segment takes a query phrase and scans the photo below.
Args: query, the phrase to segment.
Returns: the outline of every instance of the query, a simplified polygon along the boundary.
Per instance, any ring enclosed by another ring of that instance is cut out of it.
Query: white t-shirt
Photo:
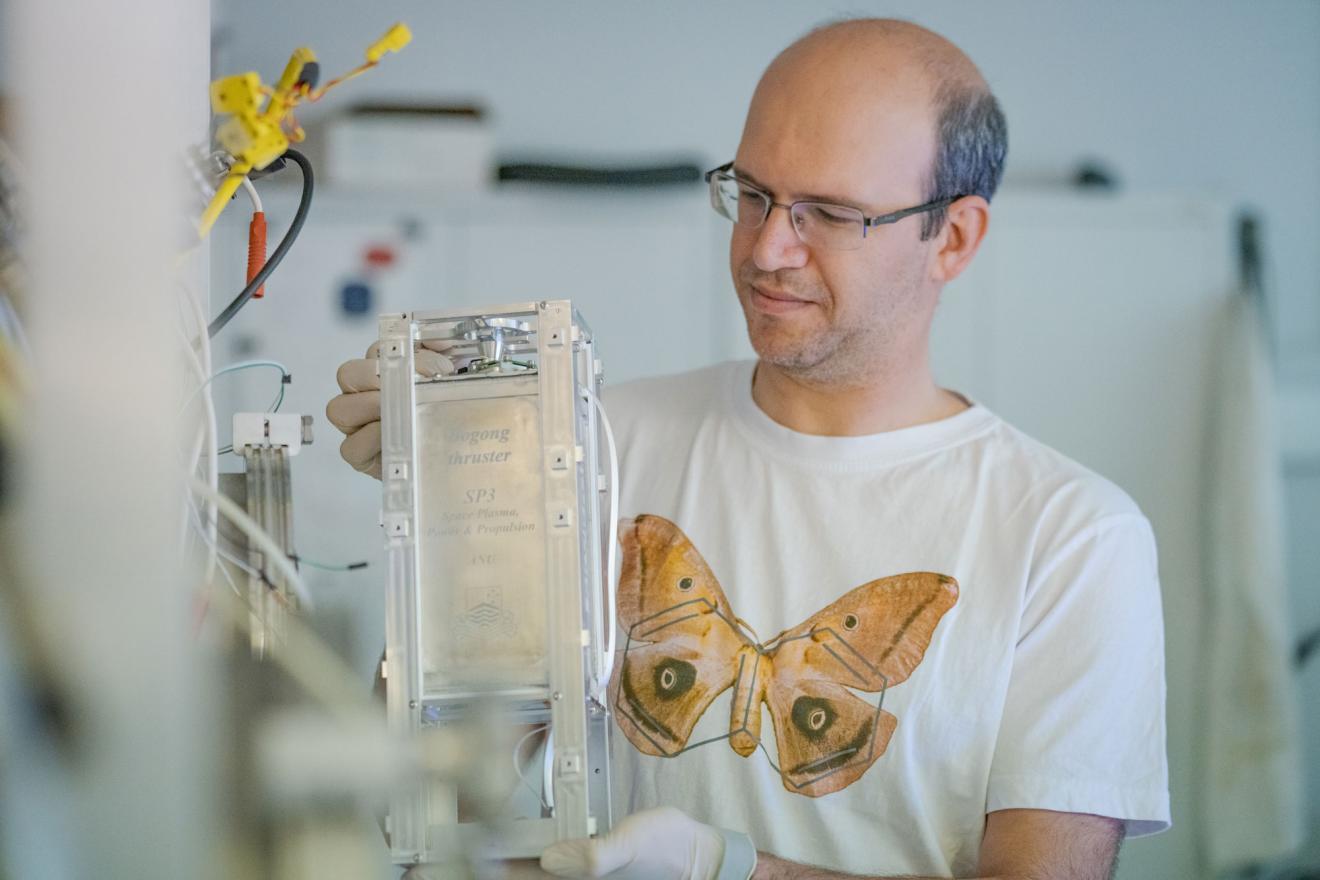
[[[604,399],[619,443],[621,510],[645,541],[631,546],[634,598],[632,639],[622,630],[615,677],[630,682],[627,695],[615,686],[612,767],[617,814],[668,804],[710,824],[746,832],[760,849],[793,860],[855,873],[963,875],[975,869],[987,812],[1014,807],[1090,813],[1125,819],[1130,837],[1168,828],[1163,633],[1154,541],[1148,521],[1121,489],[1014,429],[979,404],[940,422],[866,437],[830,437],[799,434],[769,419],[750,398],[753,363],[735,363],[611,388]],[[685,734],[683,719],[701,708],[660,694],[733,679]],[[756,749],[734,709],[764,719]],[[772,710],[777,710],[790,749],[780,755]],[[877,669],[898,683],[875,689]],[[797,628],[785,643],[770,637]],[[893,647],[908,660],[894,666]]]

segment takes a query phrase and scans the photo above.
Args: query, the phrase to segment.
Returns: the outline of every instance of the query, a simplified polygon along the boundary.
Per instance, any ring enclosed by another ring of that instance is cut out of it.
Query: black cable
[[[297,210],[287,232],[261,269],[234,299],[211,323],[208,329],[209,336],[214,337],[252,297],[282,260],[299,234],[308,214],[313,190],[313,171],[310,163],[304,155],[291,147],[281,157],[290,159],[299,166],[303,177],[303,186]]]
[[[369,568],[369,562],[362,561],[340,564],[328,564],[301,557],[294,553],[290,553],[287,557],[298,566],[305,565],[315,568],[331,571],[354,571]]]

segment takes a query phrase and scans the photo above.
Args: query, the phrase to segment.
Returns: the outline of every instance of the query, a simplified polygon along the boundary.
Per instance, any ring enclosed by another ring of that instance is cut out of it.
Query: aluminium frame
[[[436,714],[459,712],[474,693],[427,693],[425,685],[420,539],[426,526],[421,520],[418,404],[428,400],[491,399],[520,395],[534,386],[539,415],[546,601],[546,676],[543,684],[483,694],[527,715],[528,706],[548,719],[554,738],[552,815],[502,822],[496,856],[533,857],[552,842],[606,832],[610,825],[607,701],[593,698],[588,680],[602,674],[607,614],[602,566],[604,535],[600,509],[605,480],[599,467],[597,414],[591,401],[602,381],[592,333],[568,300],[547,300],[481,308],[388,314],[380,317],[382,516],[387,554],[385,674],[388,724],[395,733],[416,737]],[[454,789],[419,781],[393,796],[387,821],[392,859],[399,864],[450,859],[457,848],[482,840],[488,853],[492,848],[476,826],[458,823]],[[498,317],[528,324],[531,333],[506,345],[509,352],[535,358],[533,368],[521,372],[461,374],[430,381],[415,376],[415,346],[427,339],[455,339],[460,324]]]

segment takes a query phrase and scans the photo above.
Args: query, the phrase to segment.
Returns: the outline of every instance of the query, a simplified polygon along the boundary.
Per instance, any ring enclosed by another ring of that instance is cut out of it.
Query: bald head
[[[954,88],[977,89],[988,92],[985,81],[971,60],[954,44],[938,34],[912,23],[893,19],[854,19],[828,24],[815,29],[785,49],[772,63],[767,73],[778,70],[788,75],[814,68],[829,69],[853,76],[861,76],[868,70],[882,69],[891,75],[909,80],[915,86],[924,87],[933,100],[941,89]]]
[[[857,19],[831,23],[815,29],[782,51],[766,70],[754,95],[744,136],[783,138],[809,146],[825,162],[836,151],[886,138],[901,141],[880,174],[917,173],[920,183],[920,201],[975,194],[990,200],[998,184],[1006,151],[1006,126],[998,105],[978,69],[958,47],[938,34],[910,22],[888,19]],[[933,234],[943,221],[943,212],[933,212],[924,218],[923,238]]]

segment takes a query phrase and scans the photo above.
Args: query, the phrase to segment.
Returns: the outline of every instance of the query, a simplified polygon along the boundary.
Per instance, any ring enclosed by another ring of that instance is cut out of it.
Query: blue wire
[[[339,564],[335,564],[320,562],[301,555],[294,555],[292,558],[300,565],[306,565],[311,567],[329,571],[353,571],[363,569],[368,567],[369,563],[364,561],[351,563]]]
[[[273,413],[278,411],[284,399],[287,384],[292,377],[286,366],[279,362],[267,360],[258,360],[234,364],[217,371],[198,387],[184,404],[184,411],[190,406],[193,398],[217,378],[223,375],[248,369],[262,367],[268,367],[279,369],[281,373],[281,378],[277,396],[267,411]],[[226,454],[234,451],[231,444],[217,449],[217,454]]]
[[[279,394],[270,412],[277,411],[284,398],[284,386],[292,376],[286,366],[279,362],[268,360],[256,360],[231,365],[216,372],[194,390],[185,403],[183,409],[186,410],[192,403],[194,398],[216,379],[223,375],[247,369],[262,367],[269,367],[281,370],[281,380]]]

